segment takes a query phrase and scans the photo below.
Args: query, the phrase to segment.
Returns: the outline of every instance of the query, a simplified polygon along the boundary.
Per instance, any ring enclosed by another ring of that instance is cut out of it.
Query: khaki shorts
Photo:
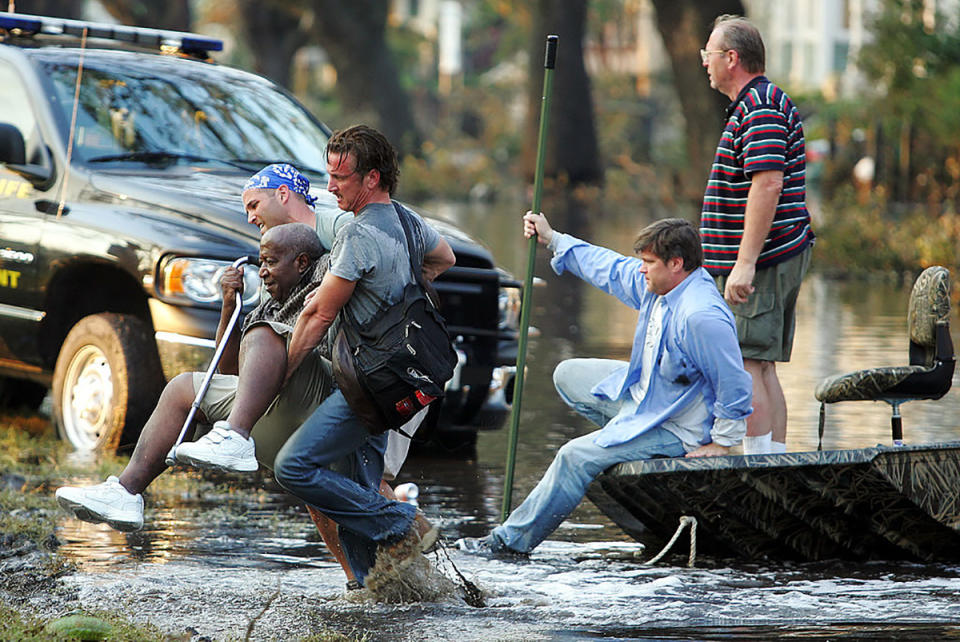
[[[753,283],[755,289],[746,302],[730,306],[735,317],[738,336],[743,358],[765,361],[778,361],[785,362],[790,360],[795,329],[795,318],[796,304],[802,280],[809,267],[813,248],[809,247],[800,254],[772,267],[757,271]],[[727,275],[713,277],[722,295]]]
[[[273,469],[276,456],[279,450],[296,429],[300,427],[320,404],[333,390],[332,370],[329,361],[321,357],[315,349],[305,357],[303,362],[254,426],[251,432],[255,442],[257,459],[264,466]],[[238,377],[234,375],[225,375],[217,373],[212,378],[208,389],[201,402],[199,407],[210,423],[228,419],[236,394]],[[193,372],[193,384],[195,393],[200,389],[205,373]]]
[[[255,443],[257,460],[272,471],[277,453],[290,436],[305,422],[320,404],[334,390],[331,363],[314,350],[305,359],[251,431]],[[199,408],[211,423],[227,419],[232,408],[236,394],[238,376],[218,374],[213,376]],[[407,456],[411,440],[395,431],[390,431],[384,458],[383,478],[389,481],[395,479]],[[193,372],[193,385],[195,393],[200,389],[205,373]],[[419,426],[408,425],[403,428],[411,435]]]

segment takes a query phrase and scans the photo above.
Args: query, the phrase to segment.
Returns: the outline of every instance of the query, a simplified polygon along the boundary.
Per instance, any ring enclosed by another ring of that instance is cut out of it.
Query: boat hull
[[[826,559],[960,561],[960,441],[942,444],[764,455],[644,460],[619,464],[599,475],[586,494],[608,516],[635,539],[654,547],[671,538],[684,514],[697,518],[697,554],[754,559],[822,560]]]

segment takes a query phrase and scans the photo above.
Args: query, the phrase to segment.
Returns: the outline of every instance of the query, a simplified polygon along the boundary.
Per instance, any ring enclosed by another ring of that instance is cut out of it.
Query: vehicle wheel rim
[[[67,439],[79,450],[91,450],[96,448],[107,430],[111,415],[113,396],[112,371],[105,355],[97,346],[87,345],[78,350],[72,359],[66,373],[62,395],[62,419]]]

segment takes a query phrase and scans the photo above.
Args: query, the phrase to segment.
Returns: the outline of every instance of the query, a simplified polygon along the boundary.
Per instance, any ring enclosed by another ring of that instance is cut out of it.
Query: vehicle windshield
[[[83,67],[72,155],[77,162],[100,167],[116,164],[131,164],[166,167],[175,164],[223,164],[254,171],[269,162],[292,162],[306,172],[323,173],[327,133],[296,103],[265,79],[233,69],[181,60],[152,59],[146,62],[134,57],[111,60],[111,56],[88,57]],[[61,58],[41,60],[41,65],[56,91],[53,100],[66,141],[73,111],[78,62]]]

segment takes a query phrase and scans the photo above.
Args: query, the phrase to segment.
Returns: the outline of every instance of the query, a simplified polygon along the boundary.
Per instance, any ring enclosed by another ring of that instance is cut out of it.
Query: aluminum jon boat
[[[641,542],[666,540],[676,531],[681,516],[688,515],[697,519],[697,548],[701,553],[729,557],[813,560],[826,559],[960,561],[960,442],[904,446],[900,405],[910,401],[939,399],[949,391],[956,362],[949,328],[951,288],[948,269],[935,265],[924,270],[914,284],[908,307],[909,365],[877,367],[829,377],[818,385],[814,394],[821,402],[819,432],[822,444],[825,424],[825,404],[862,400],[883,401],[892,406],[891,429],[893,445],[861,449],[687,459],[659,459],[622,463],[607,470],[594,481],[586,495],[622,529]]]
[[[948,561],[960,560],[960,441],[932,445],[877,447],[865,449],[688,459],[658,459],[622,463],[600,474],[586,495],[625,532],[656,550],[676,531],[681,515],[695,516],[697,523],[697,551],[702,555],[756,559],[822,560],[826,559]]]

